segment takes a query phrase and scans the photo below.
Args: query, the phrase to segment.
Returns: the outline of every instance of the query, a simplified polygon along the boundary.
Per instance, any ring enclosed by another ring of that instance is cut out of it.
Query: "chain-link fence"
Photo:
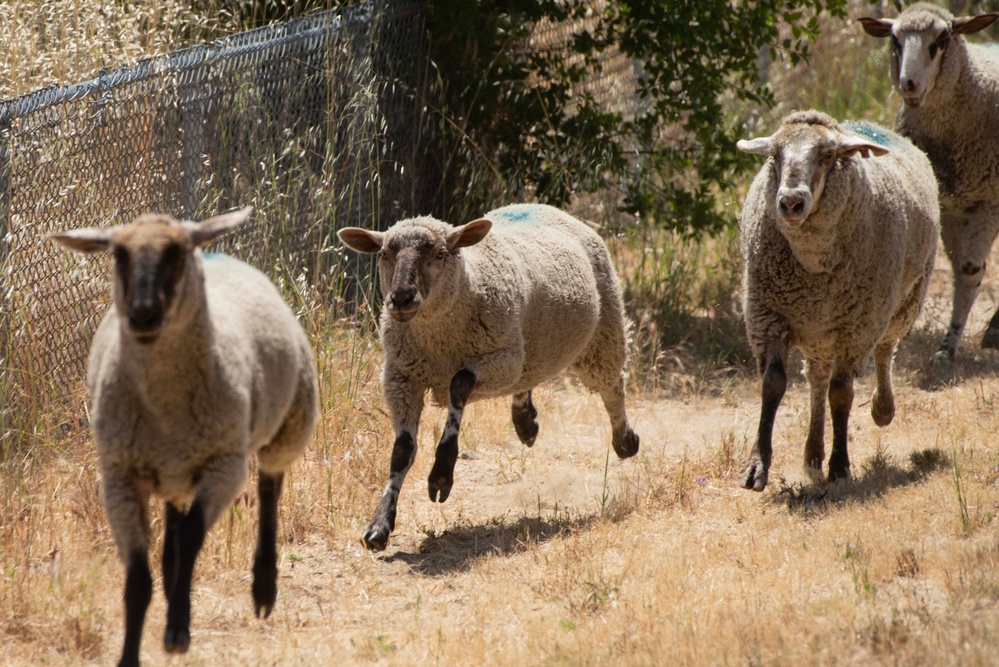
[[[200,219],[234,207],[255,205],[251,225],[224,241],[222,247],[282,280],[301,281],[328,294],[345,294],[370,284],[357,278],[365,266],[348,269],[333,232],[348,224],[382,229],[402,216],[439,211],[446,174],[440,173],[439,139],[442,126],[425,35],[422,0],[367,0],[336,11],[319,13],[137,63],[134,67],[102,71],[96,79],[70,86],[50,87],[0,104],[0,414],[17,408],[27,386],[46,386],[47,396],[68,392],[82,378],[90,338],[109,303],[109,260],[105,257],[81,258],[55,246],[46,235],[64,229],[125,223],[147,211],[165,212],[179,218]],[[628,94],[621,84],[631,76],[631,63],[611,52],[602,78],[586,83],[587,90],[615,109]],[[538,25],[534,37],[547,48],[566,46],[578,25]]]
[[[165,211],[177,217],[199,218],[249,203],[258,207],[251,228],[227,243],[243,258],[272,272],[279,260],[291,275],[307,275],[310,281],[327,279],[339,255],[332,241],[333,229],[345,225],[380,226],[379,217],[424,208],[434,183],[424,188],[402,179],[418,170],[422,142],[419,100],[424,92],[422,3],[417,0],[375,0],[232,36],[120,69],[105,71],[92,80],[72,86],[47,88],[0,104],[0,384],[7,409],[27,376],[48,378],[66,390],[82,376],[89,339],[108,304],[107,258],[75,258],[45,239],[48,233],[69,228],[125,223],[145,211]]]

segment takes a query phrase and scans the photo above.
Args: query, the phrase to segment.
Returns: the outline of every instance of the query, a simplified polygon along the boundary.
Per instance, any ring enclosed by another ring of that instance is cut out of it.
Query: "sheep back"
[[[388,362],[431,389],[434,403],[447,404],[449,382],[469,359],[507,348],[518,350],[517,363],[521,365],[514,385],[492,386],[477,383],[470,400],[523,392],[554,376],[579,359],[596,336],[620,340],[620,355],[614,349],[607,352],[616,357],[616,373],[619,377],[624,361],[623,324],[620,289],[606,246],[593,229],[564,212],[546,205],[522,204],[495,209],[484,216],[494,224],[482,242],[460,250],[463,267],[460,284],[450,287],[455,296],[453,303],[436,305],[433,312],[404,325],[382,316],[382,336]],[[423,224],[444,235],[453,227],[433,219],[421,218],[396,225]]]

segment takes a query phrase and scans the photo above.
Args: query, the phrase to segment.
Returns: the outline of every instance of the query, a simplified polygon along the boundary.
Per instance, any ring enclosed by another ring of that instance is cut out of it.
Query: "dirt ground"
[[[643,444],[638,457],[620,462],[609,449],[609,425],[599,400],[567,379],[536,391],[541,432],[533,448],[522,447],[509,424],[509,403],[492,401],[471,405],[465,414],[455,488],[445,504],[430,503],[425,482],[446,412],[430,407],[424,414],[418,459],[403,489],[396,529],[384,553],[364,552],[359,538],[385,477],[344,501],[321,481],[326,463],[312,454],[293,471],[285,496],[278,604],[268,621],[254,619],[249,593],[252,528],[216,527],[207,541],[197,574],[190,653],[170,658],[160,649],[166,608],[158,589],[147,618],[142,655],[147,665],[497,664],[999,664],[999,447],[996,442],[999,353],[979,351],[976,344],[997,301],[999,281],[990,277],[976,304],[954,384],[930,392],[919,370],[937,346],[949,316],[950,269],[941,255],[923,319],[898,355],[896,422],[881,430],[869,418],[872,375],[859,380],[849,436],[854,479],[829,487],[808,485],[800,468],[808,416],[806,383],[797,373],[778,414],[770,488],[760,495],[737,487],[738,474],[756,430],[759,384],[751,375],[677,399],[631,396],[629,413]],[[62,560],[63,573],[32,589],[40,599],[20,618],[4,622],[0,661],[5,664],[108,664],[116,659],[122,637],[121,574],[105,530],[94,537],[94,551]],[[321,514],[326,493],[339,508],[328,530],[310,533],[287,527],[296,513]],[[69,555],[71,536],[54,536],[39,528],[38,550],[53,540]],[[390,440],[375,454],[377,475],[387,474]],[[388,421],[377,409],[370,419]]]

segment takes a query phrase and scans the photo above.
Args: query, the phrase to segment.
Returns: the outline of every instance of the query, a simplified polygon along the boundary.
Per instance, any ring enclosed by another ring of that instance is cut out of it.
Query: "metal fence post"
[[[10,318],[8,295],[10,287],[7,277],[6,260],[9,244],[8,237],[11,231],[10,210],[10,103],[0,104],[0,374],[6,373]]]

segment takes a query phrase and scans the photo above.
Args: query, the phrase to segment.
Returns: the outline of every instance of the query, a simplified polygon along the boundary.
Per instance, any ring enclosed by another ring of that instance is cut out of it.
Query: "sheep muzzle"
[[[405,322],[410,320],[416,315],[422,304],[422,299],[418,290],[414,287],[408,287],[394,289],[386,300],[385,307],[392,318],[400,322]]]

